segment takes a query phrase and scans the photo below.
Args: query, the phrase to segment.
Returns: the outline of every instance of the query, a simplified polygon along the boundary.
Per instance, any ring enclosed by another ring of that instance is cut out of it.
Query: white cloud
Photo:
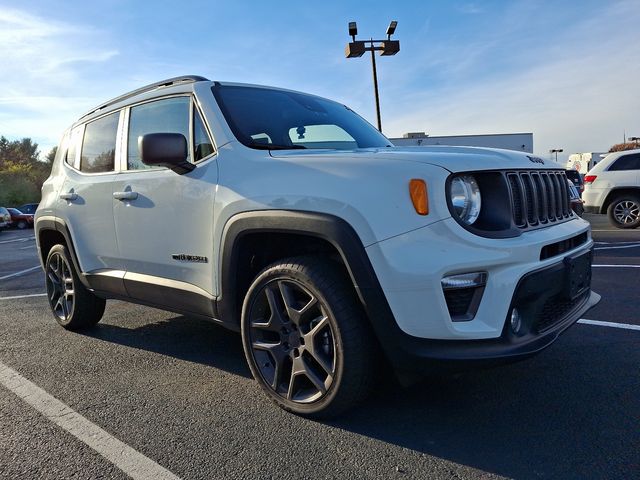
[[[455,7],[458,12],[465,14],[472,15],[482,13],[484,11],[482,7],[476,3],[472,2],[465,2],[467,3],[457,4]]]
[[[105,44],[104,33],[91,28],[77,26],[30,14],[21,10],[4,7],[0,12],[0,56],[5,66],[0,77],[0,134],[10,137],[30,136],[40,143],[43,154],[56,144],[62,131],[81,112],[98,101],[82,96],[88,82],[82,82],[80,70],[88,65],[99,65],[109,61],[119,53]]]

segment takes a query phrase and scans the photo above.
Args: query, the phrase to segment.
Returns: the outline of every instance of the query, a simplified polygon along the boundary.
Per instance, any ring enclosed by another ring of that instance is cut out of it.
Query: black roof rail
[[[203,81],[210,81],[207,78],[195,75],[185,75],[167,79],[144,86],[119,96],[112,99],[98,106],[80,117],[82,119],[108,106],[132,97],[158,88],[165,87],[181,83],[189,83]]]

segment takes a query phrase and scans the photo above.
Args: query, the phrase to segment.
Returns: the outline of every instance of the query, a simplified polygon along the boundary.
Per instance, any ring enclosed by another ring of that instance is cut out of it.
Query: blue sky
[[[623,132],[640,137],[640,1],[400,1],[336,2],[242,1],[73,1],[29,0],[0,2],[0,133],[10,138],[33,137],[45,154],[56,142],[62,131],[81,114],[102,101],[153,81],[192,72],[213,79],[273,85],[320,94],[347,104],[375,124],[370,58],[344,59],[348,21],[358,21],[359,38],[382,37],[390,20],[399,20],[395,37],[402,43],[398,56],[378,58],[383,129],[387,136],[400,136],[407,131],[424,131],[431,135],[534,132],[534,151],[548,159],[550,148],[564,148],[565,152],[602,151],[623,140]]]

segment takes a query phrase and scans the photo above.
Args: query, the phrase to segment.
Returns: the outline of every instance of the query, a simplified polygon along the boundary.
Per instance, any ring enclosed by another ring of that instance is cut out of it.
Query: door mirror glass
[[[195,166],[187,161],[188,155],[188,146],[187,141],[184,135],[177,133],[151,133],[138,137],[138,147],[140,158],[145,165],[152,166],[159,166],[168,168],[179,174],[184,174],[193,170]]]

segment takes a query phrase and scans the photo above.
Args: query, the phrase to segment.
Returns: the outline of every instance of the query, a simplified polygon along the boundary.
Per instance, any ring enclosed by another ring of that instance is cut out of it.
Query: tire
[[[106,301],[96,296],[82,284],[74,268],[68,249],[63,245],[57,244],[49,251],[45,265],[45,277],[48,301],[54,316],[59,324],[67,330],[79,330],[92,327],[100,321],[104,312]]]
[[[628,195],[620,196],[614,199],[607,208],[607,213],[610,223],[614,226],[621,229],[632,229],[640,226],[640,196],[629,194]]]
[[[27,222],[23,220],[20,220],[17,224],[17,228],[22,230],[27,228]]]
[[[247,291],[242,310],[241,329],[244,352],[253,376],[270,399],[283,409],[309,418],[332,418],[351,408],[368,396],[372,388],[377,370],[377,343],[351,285],[337,267],[324,258],[310,257],[299,257],[282,260],[267,267],[257,276]]]

